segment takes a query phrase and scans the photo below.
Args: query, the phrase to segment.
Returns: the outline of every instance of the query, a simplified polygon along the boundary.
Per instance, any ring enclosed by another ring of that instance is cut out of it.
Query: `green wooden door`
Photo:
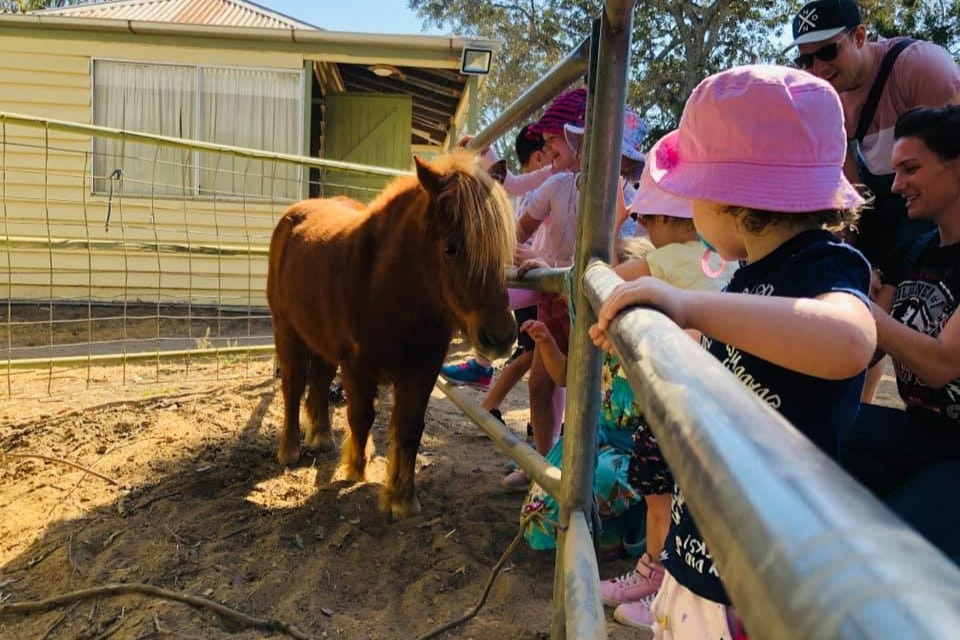
[[[338,94],[325,96],[325,118],[323,153],[324,158],[366,165],[406,170],[411,168],[411,135],[412,101],[410,96],[363,94]],[[329,170],[324,173],[324,196],[347,195],[365,202],[370,200],[393,178],[338,170]]]

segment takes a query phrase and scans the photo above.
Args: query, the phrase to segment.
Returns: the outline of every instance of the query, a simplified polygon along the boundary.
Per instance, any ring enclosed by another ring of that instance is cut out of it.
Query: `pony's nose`
[[[498,354],[504,354],[508,352],[515,342],[516,336],[515,327],[511,327],[509,333],[498,332],[485,327],[480,329],[478,336],[481,348],[486,351]]]

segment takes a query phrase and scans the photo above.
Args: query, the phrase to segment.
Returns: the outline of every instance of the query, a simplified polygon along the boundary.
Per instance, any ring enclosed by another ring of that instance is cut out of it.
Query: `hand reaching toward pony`
[[[540,354],[548,374],[555,384],[562,387],[566,387],[567,357],[560,349],[554,337],[545,323],[538,320],[527,320],[518,328],[522,332],[526,332],[535,343],[535,348]]]
[[[517,265],[517,275],[521,278],[529,271],[533,269],[546,268],[550,268],[551,266],[545,259],[535,257],[524,260]]]

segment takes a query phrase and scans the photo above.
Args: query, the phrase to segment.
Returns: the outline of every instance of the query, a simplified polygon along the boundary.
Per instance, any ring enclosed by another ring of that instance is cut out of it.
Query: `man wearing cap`
[[[856,245],[870,262],[882,284],[885,274],[893,272],[905,251],[918,237],[933,228],[927,221],[908,219],[904,198],[891,192],[894,175],[892,163],[893,131],[898,116],[915,107],[960,103],[960,69],[945,49],[932,43],[900,37],[868,41],[858,5],[852,0],[813,0],[802,7],[792,22],[793,46],[800,50],[794,65],[828,81],[839,93],[844,110],[846,134],[849,142],[845,173],[851,182],[866,185],[874,196],[873,204],[861,214]],[[863,397],[870,401],[879,381],[879,366],[868,382]],[[881,295],[892,295],[892,288],[883,288]]]
[[[850,143],[845,171],[852,182],[865,184],[876,197],[872,210],[864,211],[857,245],[877,270],[885,271],[905,244],[927,229],[927,224],[908,221],[904,199],[890,192],[894,173],[891,161],[894,123],[899,115],[915,107],[960,103],[960,69],[945,49],[932,43],[899,37],[868,42],[858,5],[852,0],[814,0],[804,5],[792,22],[793,43],[799,50],[795,65],[828,81],[839,92],[844,111],[846,132]]]

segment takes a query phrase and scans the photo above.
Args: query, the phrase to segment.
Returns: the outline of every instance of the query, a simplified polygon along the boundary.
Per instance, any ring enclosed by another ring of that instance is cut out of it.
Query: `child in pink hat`
[[[779,66],[742,66],[708,77],[697,86],[685,105],[679,128],[659,141],[647,156],[651,178],[664,190],[692,201],[693,218],[698,234],[725,259],[743,263],[723,293],[681,290],[655,278],[643,278],[618,286],[606,300],[590,333],[597,346],[612,349],[605,332],[611,320],[623,309],[636,303],[656,307],[682,327],[703,332],[702,345],[763,401],[782,413],[797,429],[830,456],[836,457],[839,434],[856,418],[865,369],[876,347],[876,328],[869,307],[870,266],[858,251],[842,243],[828,229],[846,222],[863,201],[842,174],[846,143],[840,99],[828,83],[802,71]],[[680,486],[675,486],[671,522],[662,558],[666,573],[657,597],[618,607],[616,620],[633,626],[653,628],[655,638],[730,640],[741,633],[717,568],[686,506]]]

